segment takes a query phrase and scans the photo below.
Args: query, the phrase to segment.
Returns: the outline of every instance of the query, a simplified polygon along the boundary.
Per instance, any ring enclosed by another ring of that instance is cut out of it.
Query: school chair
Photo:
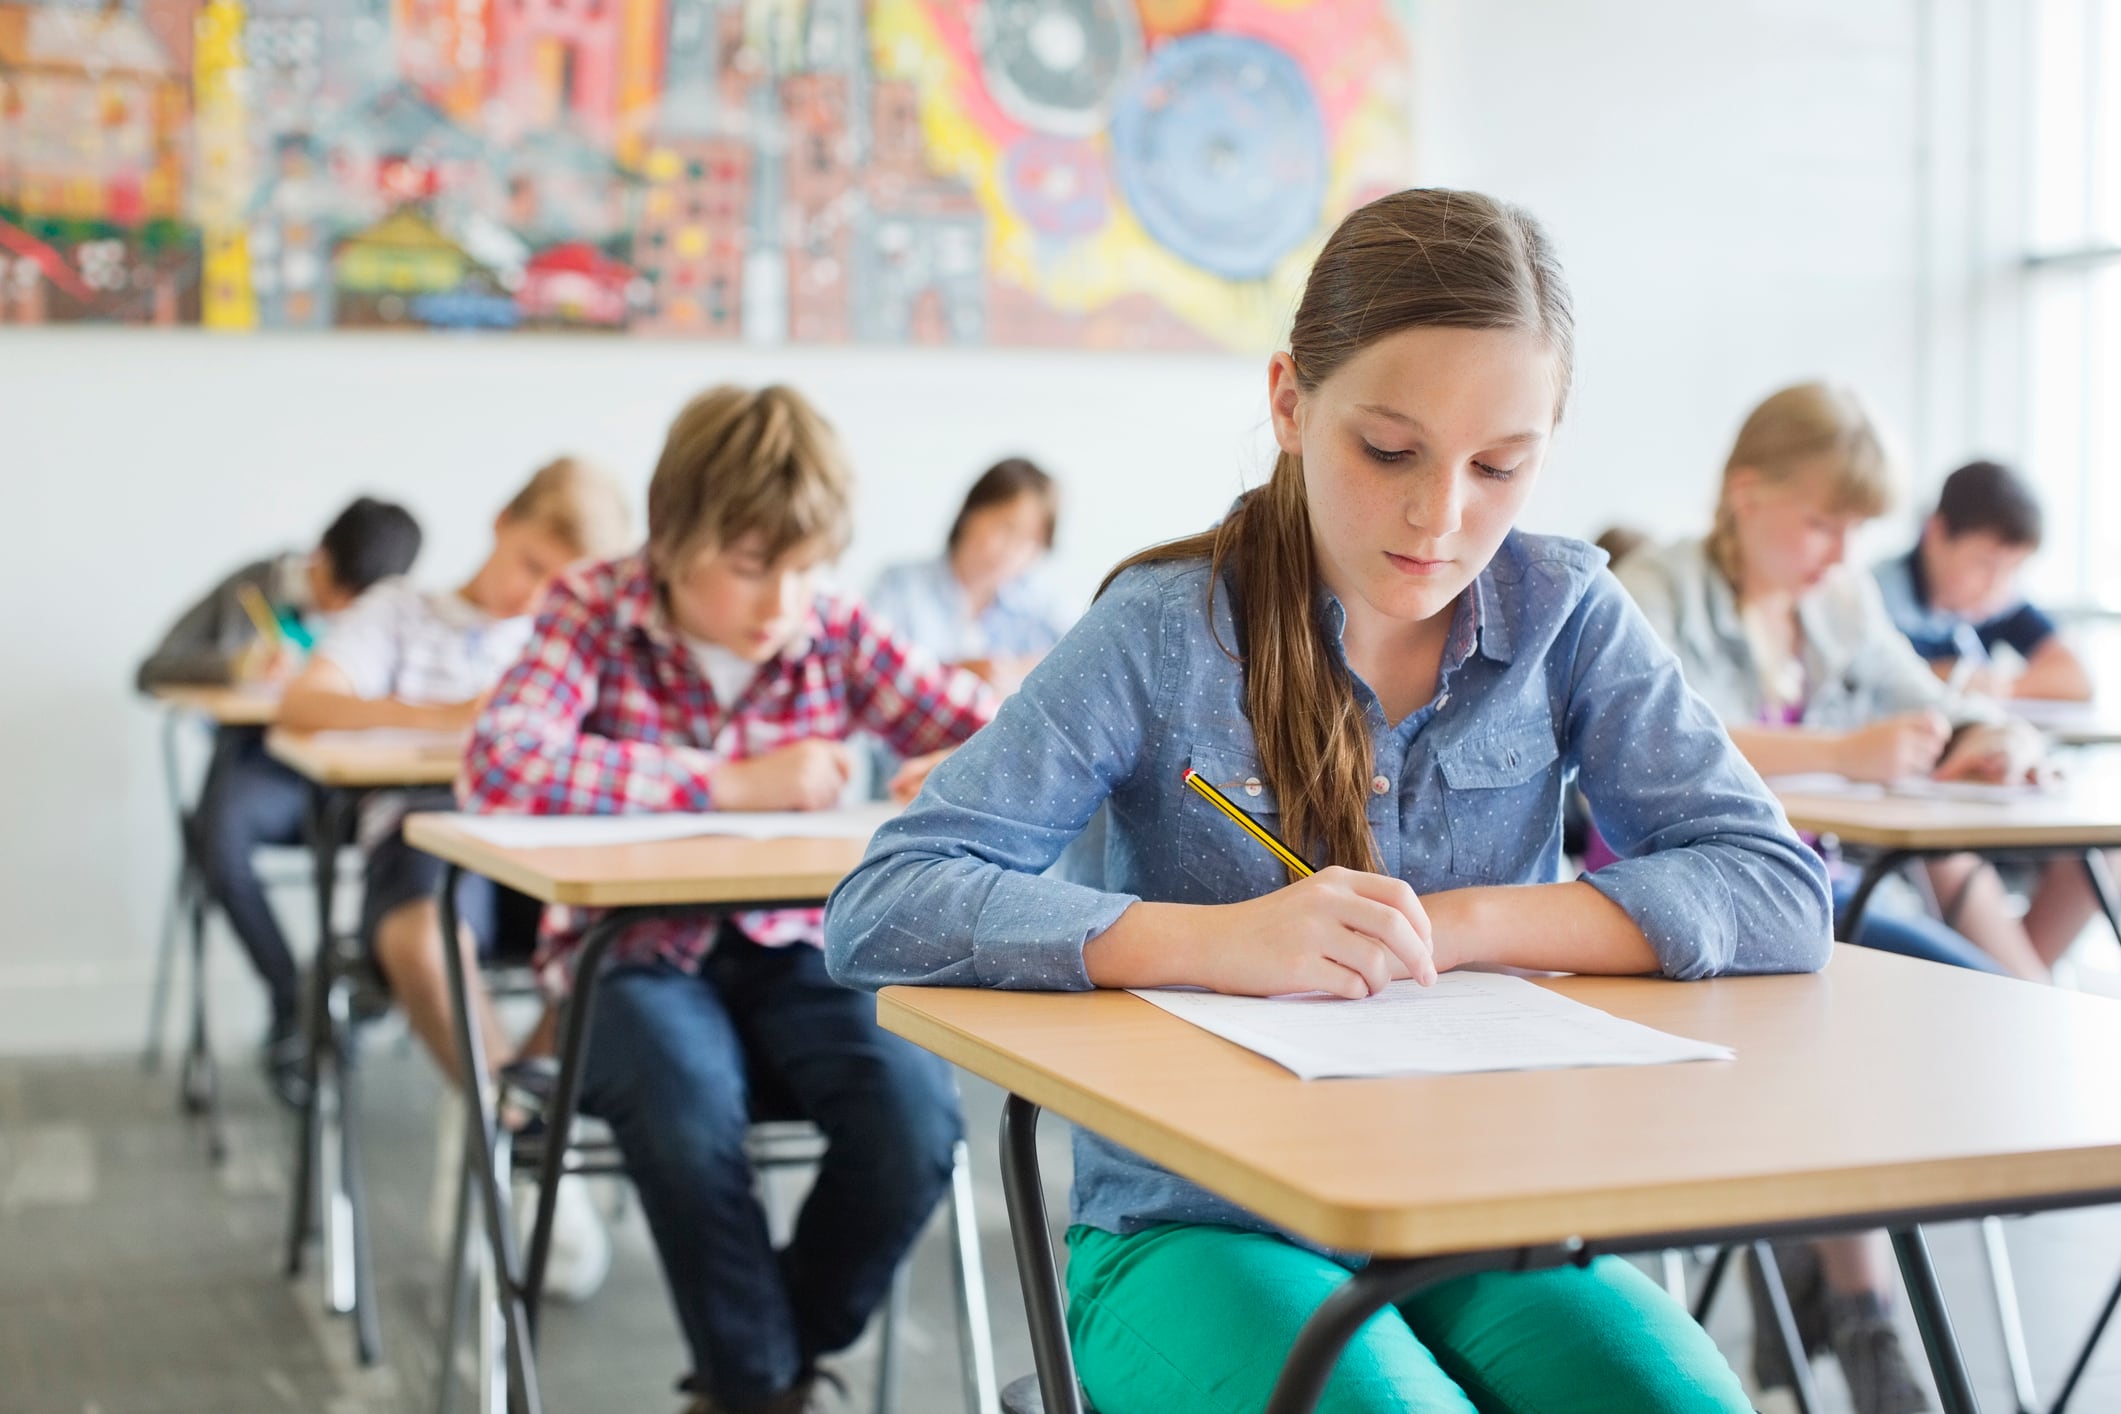
[[[539,1414],[543,1403],[535,1364],[535,1342],[559,1179],[567,1175],[622,1176],[626,1170],[616,1145],[604,1136],[576,1132],[577,1107],[592,1004],[604,954],[627,925],[649,916],[701,915],[699,907],[614,910],[593,926],[577,957],[574,986],[562,1014],[558,1063],[545,1067],[512,1067],[504,1084],[492,1080],[470,1009],[471,971],[459,949],[446,949],[460,1072],[472,1078],[452,1246],[437,1402],[438,1414],[451,1414],[457,1382],[454,1363],[474,1274],[483,1290],[480,1306],[479,1409]],[[960,1360],[967,1414],[1000,1414],[968,1146],[961,1138],[953,1148],[950,1205]],[[759,1083],[746,1145],[757,1173],[815,1167],[824,1153],[823,1135],[795,1115],[788,1098]],[[907,1269],[902,1264],[883,1311],[874,1414],[896,1414],[896,1386]],[[537,1204],[527,1250],[519,1252],[513,1225],[511,1179],[515,1166],[535,1165]],[[457,936],[455,885],[462,871],[452,863],[438,888],[442,934]],[[520,1137],[501,1128],[502,1107],[517,1101],[543,1121]],[[486,1230],[482,1257],[473,1224],[482,1216]]]

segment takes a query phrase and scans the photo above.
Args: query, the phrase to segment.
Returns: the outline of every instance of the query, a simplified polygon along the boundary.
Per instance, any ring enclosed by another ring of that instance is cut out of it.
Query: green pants
[[[1316,1409],[1322,1414],[1740,1414],[1751,1407],[1736,1376],[1709,1338],[1663,1290],[1620,1258],[1601,1258],[1582,1268],[1468,1276],[1441,1283],[1374,1317],[1347,1346]],[[1124,1237],[1078,1225],[1069,1232],[1068,1321],[1080,1378],[1098,1414],[1258,1414],[1264,1407],[1300,1325],[1349,1274],[1346,1268],[1276,1237],[1215,1226],[1172,1224]]]

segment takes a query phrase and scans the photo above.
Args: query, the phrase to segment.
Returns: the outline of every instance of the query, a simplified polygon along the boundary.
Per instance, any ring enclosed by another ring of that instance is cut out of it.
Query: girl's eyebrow
[[[1357,404],[1356,410],[1404,425],[1418,434],[1426,435],[1426,430],[1418,419],[1381,404]],[[1527,430],[1488,440],[1483,444],[1498,447],[1535,443],[1544,439],[1545,433],[1535,430]]]

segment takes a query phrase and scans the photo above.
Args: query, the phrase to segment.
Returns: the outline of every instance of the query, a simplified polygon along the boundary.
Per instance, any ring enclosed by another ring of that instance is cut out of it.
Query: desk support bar
[[[458,945],[459,929],[455,894],[463,869],[452,863],[446,867],[437,895],[453,1015],[458,1067],[466,1095],[466,1161],[477,1163],[489,1246],[496,1271],[496,1290],[505,1331],[508,1401],[510,1414],[540,1414],[539,1387],[530,1372],[531,1346],[530,1321],[517,1275],[520,1270],[505,1187],[491,1161],[500,1138],[495,1095],[483,1041],[470,1005],[470,966]]]
[[[1463,1276],[1499,1269],[1525,1271],[1588,1261],[1587,1252],[1579,1242],[1539,1248],[1458,1254],[1433,1258],[1372,1260],[1331,1293],[1299,1330],[1266,1408],[1266,1414],[1312,1414],[1347,1341],[1371,1318],[1387,1306],[1435,1284]]]
[[[1979,1403],[1974,1394],[1920,1227],[1912,1226],[1892,1230],[1891,1239],[1934,1376],[1944,1414],[1979,1414]]]
[[[1045,1210],[1036,1144],[1040,1107],[1012,1093],[1005,1102],[1001,1122],[1001,1166],[1012,1237],[1027,1314],[1035,1365],[1045,1414],[1084,1414],[1065,1321],[1064,1302]]]

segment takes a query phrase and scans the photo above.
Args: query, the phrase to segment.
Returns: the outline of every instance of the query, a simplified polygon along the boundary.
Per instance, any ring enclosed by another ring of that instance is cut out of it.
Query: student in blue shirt
[[[2017,574],[2041,545],[2043,512],[2028,485],[2011,469],[1994,461],[1975,461],[1953,471],[1943,484],[1935,511],[1925,521],[1918,544],[1905,555],[1880,564],[1875,571],[1890,617],[1940,677],[1958,680],[1965,689],[1995,696],[2084,701],[2092,696],[2091,678],[2050,617],[2017,593]],[[1995,659],[1998,646],[2010,648],[2024,666],[2014,673]]]
[[[950,530],[942,557],[898,565],[885,570],[866,599],[869,607],[904,636],[944,662],[966,667],[1006,694],[1020,686],[1025,675],[1059,640],[1071,621],[1035,571],[1053,544],[1057,528],[1058,492],[1053,477],[1027,458],[1009,457],[991,466],[973,483]]]
[[[1521,212],[1474,193],[1417,189],[1379,199],[1344,220],[1320,253],[1267,387],[1279,454],[1271,478],[1207,532],[1136,555],[992,723],[936,771],[911,809],[883,828],[827,910],[827,964],[840,981],[1060,989],[1191,984],[1238,995],[1320,990],[1352,999],[1469,963],[1680,978],[1816,969],[1829,955],[1826,875],[1589,546],[1515,531],[1569,389],[1573,321],[1561,271],[1540,228]],[[1106,1140],[1078,1132],[1067,1282],[1077,1366],[1093,1403],[1108,1414],[1261,1408],[1296,1331],[1359,1258],[1321,1250]],[[1739,1411],[1750,1407],[1736,1376],[1682,1307],[1627,1263],[1602,1258],[1584,1268],[1463,1277],[1418,1292],[1351,1342],[1319,1407],[1325,1411]],[[1617,861],[1593,877],[1562,881],[1561,798],[1578,773]],[[1274,859],[1180,784],[1190,765],[1322,868],[1293,884]],[[1110,818],[1102,890],[1041,874],[1101,806]]]

